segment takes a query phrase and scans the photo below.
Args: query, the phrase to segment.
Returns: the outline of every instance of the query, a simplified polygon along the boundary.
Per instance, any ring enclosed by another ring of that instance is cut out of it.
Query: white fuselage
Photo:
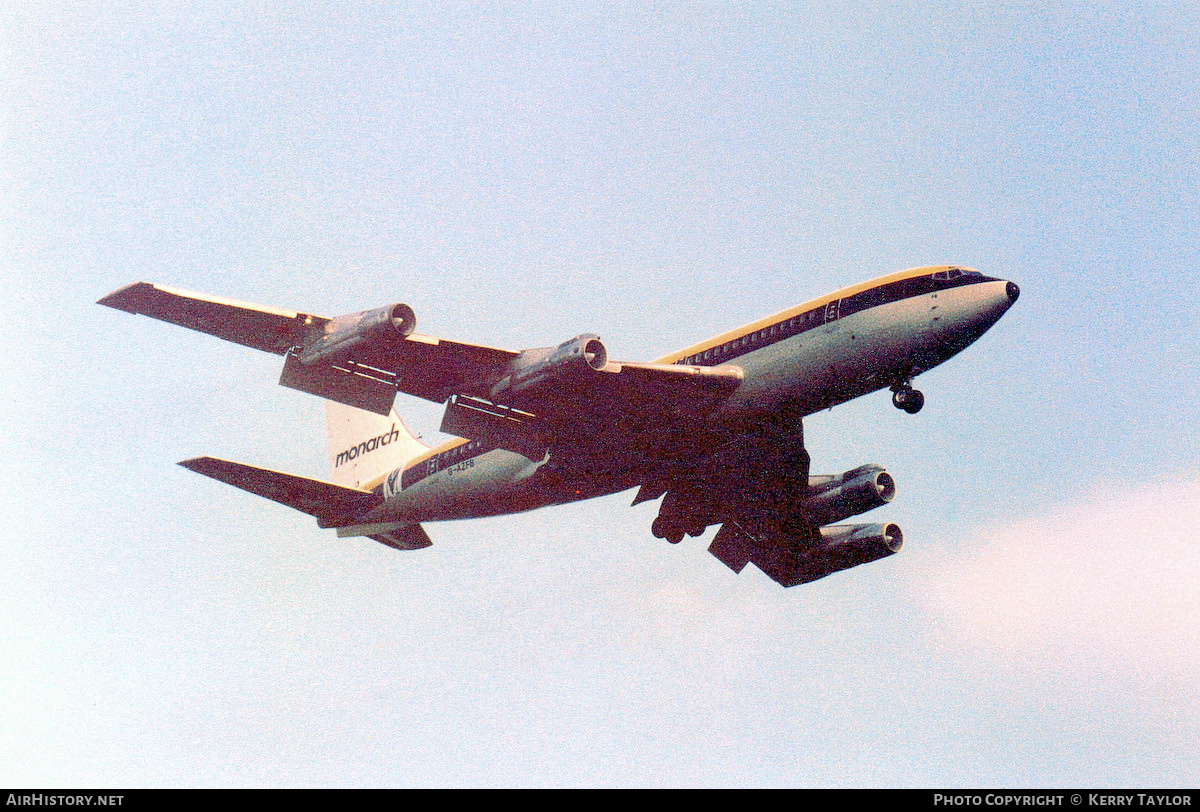
[[[735,392],[707,418],[713,426],[736,426],[746,418],[774,412],[788,405],[806,415],[882,388],[899,384],[943,361],[969,345],[1001,317],[1015,300],[1016,287],[1003,280],[992,280],[969,271],[924,268],[895,274],[842,290],[665,357],[658,362],[740,366],[745,377]],[[454,442],[439,448],[387,476],[381,486],[384,502],[364,520],[372,522],[414,523],[508,513],[615,492],[639,483],[610,474],[545,487],[536,473],[551,457],[534,460],[510,451]],[[936,278],[958,272],[975,281],[953,283]]]

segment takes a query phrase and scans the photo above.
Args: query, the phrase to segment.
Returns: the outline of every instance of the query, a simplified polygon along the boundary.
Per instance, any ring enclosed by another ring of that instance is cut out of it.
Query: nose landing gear
[[[913,389],[910,382],[904,382],[892,387],[892,401],[894,406],[910,414],[915,414],[921,410],[924,404],[924,397],[921,391]]]

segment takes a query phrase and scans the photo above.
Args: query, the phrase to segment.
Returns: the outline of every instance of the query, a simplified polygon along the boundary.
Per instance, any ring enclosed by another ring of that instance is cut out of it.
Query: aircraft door
[[[914,368],[913,374],[925,371],[938,363],[935,350],[937,335],[936,327],[941,316],[939,294],[935,291],[919,298],[920,305],[916,314],[917,322],[914,334],[912,359]]]

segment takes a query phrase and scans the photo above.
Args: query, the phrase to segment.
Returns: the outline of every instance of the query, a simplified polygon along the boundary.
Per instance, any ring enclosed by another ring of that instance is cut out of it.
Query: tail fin
[[[326,401],[327,422],[332,483],[359,489],[430,449],[412,435],[393,409],[387,417],[331,401]]]

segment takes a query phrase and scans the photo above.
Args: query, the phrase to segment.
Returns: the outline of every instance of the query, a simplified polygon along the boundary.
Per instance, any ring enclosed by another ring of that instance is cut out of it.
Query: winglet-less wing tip
[[[127,312],[136,314],[140,312],[138,305],[143,298],[145,290],[154,286],[144,282],[137,282],[121,287],[98,300],[97,304],[107,306]]]
[[[204,473],[205,470],[212,468],[207,464],[215,459],[207,456],[202,456],[177,462],[177,464],[188,469],[198,473]]]

